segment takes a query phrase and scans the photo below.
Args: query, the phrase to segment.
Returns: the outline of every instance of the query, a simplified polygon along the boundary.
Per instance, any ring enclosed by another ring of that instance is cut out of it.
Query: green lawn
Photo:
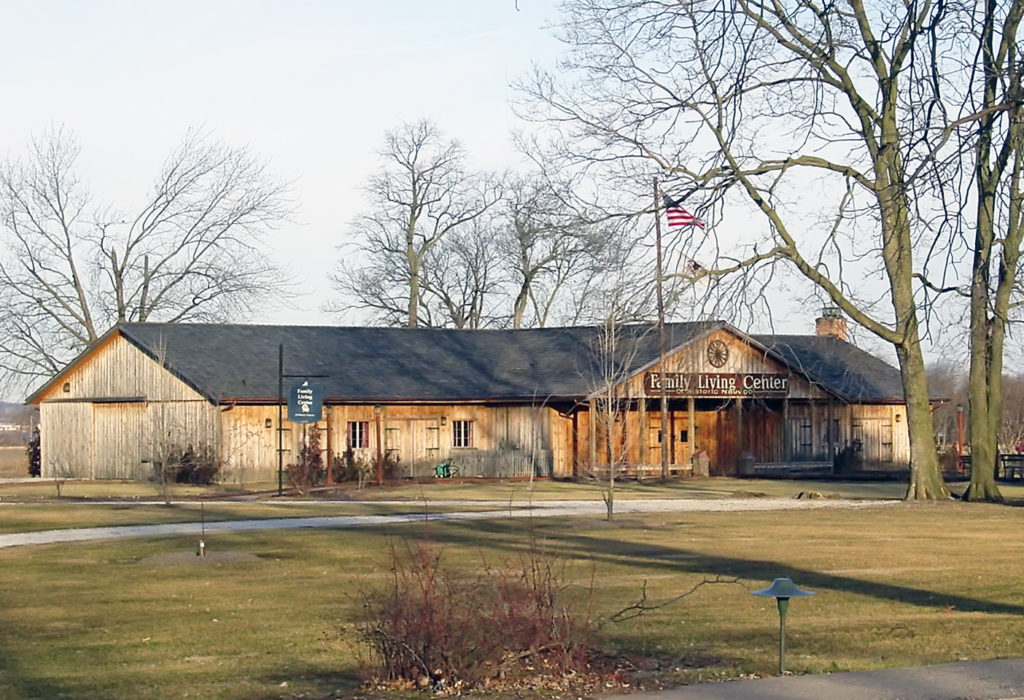
[[[258,484],[261,495],[228,503],[223,499],[238,496],[240,491],[216,485],[208,487],[180,485],[171,486],[172,506],[165,506],[156,485],[144,482],[96,481],[68,481],[62,485],[60,500],[52,480],[39,480],[30,483],[0,484],[0,533],[83,527],[190,522],[261,518],[345,515],[373,515],[409,512],[500,509],[559,499],[601,500],[602,486],[594,483],[526,482],[454,482],[400,483],[358,490],[345,487],[277,498],[273,484]],[[826,496],[862,499],[895,499],[901,495],[904,487],[897,483],[873,483],[708,479],[671,482],[667,484],[627,482],[616,485],[616,499],[677,498],[720,499],[779,497],[791,498],[808,491]],[[456,501],[459,505],[437,505],[438,501]],[[99,505],[94,501],[113,501]]]
[[[0,446],[0,478],[18,478],[28,476],[28,458],[26,446]]]
[[[0,697],[81,698],[273,698],[350,696],[357,688],[359,659],[351,629],[362,589],[382,584],[389,572],[388,541],[427,538],[454,564],[469,569],[516,554],[535,541],[562,563],[581,591],[595,581],[595,615],[602,619],[638,599],[646,581],[649,602],[664,600],[705,579],[737,577],[739,583],[706,585],[689,597],[632,622],[601,626],[605,650],[660,666],[664,681],[683,682],[772,673],[776,663],[777,618],[774,602],[748,594],[784,575],[819,595],[794,601],[790,607],[787,668],[798,673],[897,666],[1024,654],[1024,541],[1016,535],[1024,525],[1024,509],[1011,507],[946,503],[891,505],[868,509],[626,516],[611,524],[597,518],[472,521],[394,526],[373,529],[245,532],[207,537],[209,560],[186,555],[195,548],[195,538],[160,538],[0,549]]]
[[[425,513],[425,505],[415,502],[404,504],[354,504],[342,502],[319,504],[287,503],[219,503],[203,504],[192,502],[169,506],[133,504],[100,505],[70,501],[58,503],[22,503],[0,504],[0,534],[73,528],[172,523],[194,523],[230,520],[358,515],[417,514]],[[444,506],[432,506],[426,511],[437,513],[459,510],[491,510],[491,507],[470,505],[464,507]]]
[[[353,485],[342,485],[333,490],[320,488],[311,493],[288,493],[285,499],[356,500],[414,500],[433,499],[507,501],[599,498],[604,482],[512,481],[437,480],[424,482],[398,482],[358,489]],[[755,497],[792,497],[803,491],[814,491],[824,495],[849,498],[902,498],[906,485],[896,482],[825,482],[817,481],[711,478],[673,481],[667,483],[624,481],[616,483],[616,496],[621,498],[702,498]],[[162,500],[164,494],[157,484],[146,482],[69,480],[60,485],[63,499],[138,500]],[[0,502],[21,501],[49,501],[57,498],[56,484],[48,478],[24,483],[0,483]],[[171,499],[239,497],[243,492],[232,485],[196,486],[170,485]],[[245,493],[260,494],[261,499],[276,497],[276,482],[247,483]]]

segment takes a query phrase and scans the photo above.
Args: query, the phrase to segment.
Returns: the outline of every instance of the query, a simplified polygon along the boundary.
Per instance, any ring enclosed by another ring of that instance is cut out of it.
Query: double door
[[[661,415],[659,410],[655,409],[648,413],[648,433],[646,463],[651,464],[660,464],[662,459],[662,445],[667,433],[668,443],[668,463],[674,465],[690,464],[691,458],[690,428],[688,411],[669,411],[668,416],[668,431],[663,431],[661,425]]]
[[[384,430],[386,456],[391,460],[397,460],[399,477],[433,476],[433,469],[442,460],[439,419],[435,417],[388,417]]]

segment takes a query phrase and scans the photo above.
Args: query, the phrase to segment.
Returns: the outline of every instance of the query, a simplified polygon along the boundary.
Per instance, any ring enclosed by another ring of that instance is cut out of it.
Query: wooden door
[[[798,415],[791,415],[789,419],[789,436],[790,454],[787,458],[793,461],[810,461],[814,458],[813,427],[810,416]]]
[[[153,446],[144,439],[150,432],[145,429],[146,415],[146,405],[142,403],[113,403],[109,404],[94,404],[93,409],[94,428],[93,441],[93,475],[100,474],[108,478],[135,479],[150,477],[153,464],[141,462],[152,458]]]
[[[441,461],[440,432],[437,418],[388,418],[385,430],[385,448],[389,458],[398,460],[398,472],[400,476],[408,477],[431,476],[436,465]]]
[[[884,464],[893,462],[893,432],[891,420],[884,418],[861,418],[853,422],[851,428],[853,442],[855,446],[860,444],[863,451],[863,461],[867,464]]]
[[[691,460],[689,441],[689,416],[687,411],[670,411],[669,416],[670,433],[669,456],[669,465],[688,465]],[[649,420],[648,433],[648,448],[647,463],[657,465],[661,464],[661,444],[662,436],[660,416],[660,412],[652,412],[647,415]]]

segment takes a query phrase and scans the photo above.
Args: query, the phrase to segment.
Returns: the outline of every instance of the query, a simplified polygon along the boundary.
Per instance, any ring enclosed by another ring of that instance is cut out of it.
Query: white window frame
[[[452,420],[452,446],[455,448],[471,448],[474,446],[473,431],[473,420]]]
[[[369,448],[369,421],[348,421],[348,446],[354,449]]]

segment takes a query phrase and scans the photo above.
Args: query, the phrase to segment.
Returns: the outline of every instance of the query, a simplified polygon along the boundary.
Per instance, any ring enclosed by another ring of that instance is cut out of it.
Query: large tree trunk
[[[988,260],[976,250],[972,283],[970,346],[970,369],[968,382],[969,424],[971,443],[971,479],[962,499],[971,501],[1002,502],[1003,498],[995,481],[999,428],[1001,421],[1001,363],[1002,351],[1001,332],[995,337],[996,325],[1001,325],[999,321],[988,319]],[[991,250],[991,241],[983,249]],[[979,229],[985,228],[979,222]],[[998,343],[998,351],[994,346]]]
[[[951,495],[942,478],[934,437],[924,361],[918,344],[897,349],[906,401],[907,423],[910,446],[910,477],[906,494],[908,500],[933,500],[948,499]]]

